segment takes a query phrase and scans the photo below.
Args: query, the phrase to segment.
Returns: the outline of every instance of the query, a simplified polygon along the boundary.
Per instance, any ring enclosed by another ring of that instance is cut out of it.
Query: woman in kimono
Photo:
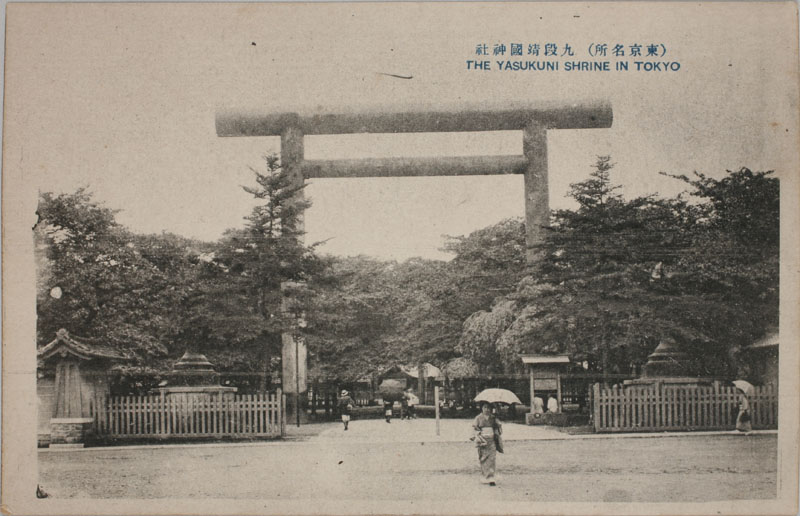
[[[480,465],[483,478],[482,482],[495,487],[496,455],[498,450],[495,437],[499,437],[502,431],[500,424],[491,412],[491,407],[490,403],[485,402],[481,404],[481,413],[477,416],[473,422],[473,430],[476,432],[472,439],[475,443],[477,448]]]

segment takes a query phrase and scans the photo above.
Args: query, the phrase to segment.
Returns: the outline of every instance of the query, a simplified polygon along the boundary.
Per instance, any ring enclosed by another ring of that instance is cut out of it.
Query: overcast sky
[[[744,166],[759,170],[787,168],[797,136],[788,107],[796,97],[789,65],[791,39],[780,33],[795,21],[779,8],[752,19],[739,4],[690,5],[582,4],[425,5],[407,3],[391,5],[204,5],[201,12],[194,5],[126,4],[23,5],[9,16],[6,72],[6,168],[35,189],[68,193],[85,184],[109,207],[122,209],[117,219],[138,233],[167,231],[207,240],[217,239],[226,228],[241,226],[253,203],[239,185],[252,183],[248,166],[260,166],[262,154],[280,150],[278,138],[217,138],[214,123],[217,110],[233,108],[285,111],[288,106],[338,108],[421,103],[441,105],[598,99],[611,101],[615,118],[611,129],[551,130],[548,139],[551,208],[566,207],[569,184],[586,178],[597,155],[611,154],[616,165],[613,174],[628,197],[653,193],[676,194],[683,185],[657,174],[703,172],[714,176]],[[386,258],[441,257],[442,234],[461,235],[523,212],[522,176],[432,178],[315,179],[306,191],[314,203],[306,218],[307,241],[330,239],[322,251],[344,255],[367,254]],[[679,72],[531,72],[467,71],[466,60],[475,58],[476,45],[514,42],[570,44],[577,60],[589,60],[588,48],[591,43],[663,44],[667,54],[658,60],[681,62]],[[520,133],[306,136],[306,158],[340,158],[521,153],[522,138]],[[381,72],[414,77],[408,80],[388,77]]]

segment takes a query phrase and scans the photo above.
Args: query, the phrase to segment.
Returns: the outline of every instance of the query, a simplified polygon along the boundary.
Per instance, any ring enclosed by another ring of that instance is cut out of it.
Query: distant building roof
[[[423,373],[423,377],[428,378],[432,377],[437,378],[442,376],[442,373],[440,369],[429,363],[425,363],[422,365]],[[407,374],[412,377],[417,378],[419,377],[419,367],[415,366],[400,366],[401,369]]]
[[[775,347],[779,345],[779,333],[776,331],[765,334],[765,336],[751,344],[747,347],[752,349],[763,348]]]
[[[522,360],[523,364],[543,364],[566,363],[570,362],[569,355],[550,355],[530,354],[520,355]]]
[[[69,336],[69,333],[64,329],[60,329],[56,334],[56,338],[45,346],[37,351],[37,355],[40,360],[45,360],[56,354],[60,354],[62,356],[71,355],[84,360],[88,360],[94,358],[98,358],[120,360],[126,360],[130,358],[126,355],[110,348],[102,346],[80,342]]]
[[[396,370],[401,372],[406,375],[415,378],[419,378],[419,367],[414,365],[397,365],[388,369],[381,374],[381,376],[385,376],[386,374]],[[440,369],[429,363],[422,364],[423,370],[423,377],[430,378],[442,379],[443,375]]]

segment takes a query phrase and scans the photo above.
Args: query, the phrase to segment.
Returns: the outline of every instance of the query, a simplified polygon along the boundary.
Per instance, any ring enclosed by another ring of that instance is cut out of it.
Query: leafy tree
[[[309,314],[309,343],[316,372],[325,377],[343,380],[353,380],[362,376],[379,372],[397,364],[417,364],[428,361],[439,363],[454,355],[454,347],[461,330],[461,319],[454,318],[443,307],[453,295],[446,262],[416,259],[402,263],[378,261],[364,257],[333,259],[333,281],[319,292]]]
[[[769,176],[775,171],[754,172],[747,168],[742,168],[737,171],[727,171],[727,176],[718,180],[695,171],[693,179],[683,175],[662,174],[682,181],[692,187],[691,195],[707,201],[702,207],[706,227],[736,239],[748,250],[763,249],[766,254],[770,254],[778,244],[780,235],[779,220],[780,204],[778,179]]]
[[[763,336],[767,329],[778,327],[779,283],[779,217],[780,187],[778,179],[771,176],[774,171],[754,172],[746,168],[730,171],[721,179],[714,179],[697,172],[692,179],[685,176],[671,176],[684,182],[691,187],[689,194],[701,203],[695,207],[698,213],[697,222],[692,228],[692,244],[690,252],[682,254],[671,282],[678,293],[697,292],[702,295],[705,306],[698,306],[696,312],[687,312],[685,316],[696,320],[696,325],[705,330],[704,338],[689,343],[690,352],[705,358],[724,355],[731,367],[736,367],[736,352],[742,347]]]
[[[307,340],[310,354],[309,365],[312,375],[317,378],[352,381],[369,374],[378,372],[402,360],[396,348],[387,344],[396,329],[396,310],[394,290],[387,282],[396,264],[360,256],[348,258],[330,258],[330,273],[325,282],[315,281],[315,295],[307,314]]]
[[[720,181],[695,172],[695,179],[671,175],[692,187],[690,195],[703,202],[695,207],[695,223],[692,228],[692,251],[681,256],[680,268],[695,286],[699,284],[703,290],[732,300],[736,297],[762,299],[764,306],[777,306],[778,299],[779,239],[779,184],[777,179],[769,176],[774,172],[753,172],[746,168],[728,172]],[[776,324],[777,311],[772,314],[771,323]]]
[[[480,372],[485,373],[495,373],[500,372],[502,361],[501,355],[496,343],[516,318],[515,302],[505,299],[496,304],[490,311],[481,310],[472,314],[463,324],[463,329],[457,349],[461,353],[470,358],[472,362],[478,365]]]
[[[49,192],[41,193],[37,211],[38,221],[34,229],[39,267],[39,288],[37,292],[37,307],[39,319],[37,327],[40,341],[51,337],[59,327],[66,327],[77,333],[85,331],[97,315],[99,302],[92,287],[91,272],[96,276],[103,274],[103,270],[113,266],[109,253],[118,251],[119,235],[114,212],[93,202],[90,193],[82,187],[75,194],[55,196]]]
[[[677,176],[695,189],[691,193],[702,198],[700,203],[690,203],[682,196],[674,199],[640,198],[625,201],[610,180],[611,159],[600,156],[588,181],[573,184],[569,194],[578,201],[578,209],[554,212],[550,234],[542,246],[543,258],[512,294],[498,300],[491,312],[477,313],[466,321],[460,347],[472,358],[498,356],[497,368],[515,368],[521,352],[565,352],[591,363],[603,372],[628,372],[631,365],[641,365],[662,338],[674,338],[694,359],[695,368],[686,374],[708,375],[731,374],[735,369],[733,350],[764,331],[765,322],[777,315],[777,240],[749,237],[757,233],[776,235],[778,186],[767,178],[768,173],[752,173],[744,169],[718,181],[699,175],[697,181]],[[746,214],[760,214],[756,222]],[[764,317],[742,317],[752,312]]]
[[[203,352],[222,370],[269,372],[279,345],[281,331],[295,329],[297,317],[302,313],[310,289],[296,288],[289,292],[281,286],[290,281],[307,282],[325,267],[311,248],[301,244],[300,214],[310,203],[297,199],[302,186],[293,184],[275,156],[265,156],[266,172],[254,170],[256,186],[244,189],[261,201],[246,219],[245,229],[229,231],[219,243],[204,243],[172,235],[134,235],[115,222],[115,212],[94,201],[86,189],[64,195],[41,194],[38,212],[40,218],[35,230],[40,270],[37,309],[40,344],[50,340],[58,328],[65,327],[72,333],[128,352],[134,360],[125,369],[164,371],[187,349]],[[286,315],[282,307],[288,294],[293,298],[294,313]]]
[[[40,218],[34,229],[39,269],[37,296],[37,332],[40,345],[48,342],[59,328],[66,328],[73,334],[127,352],[134,360],[133,364],[157,364],[168,355],[167,335],[171,326],[169,294],[183,273],[185,250],[172,247],[173,257],[166,252],[154,253],[154,240],[132,235],[115,221],[115,212],[95,202],[87,189],[79,189],[76,193],[56,195],[42,192],[37,212]]]
[[[439,364],[456,355],[455,349],[461,330],[463,318],[459,310],[460,303],[458,290],[454,286],[452,271],[446,262],[418,259],[411,259],[397,266],[392,272],[392,278],[396,286],[395,300],[397,323],[397,331],[389,342],[406,358],[405,363],[419,363],[428,362]]]
[[[453,253],[454,257],[447,265],[449,287],[454,295],[451,298],[453,314],[463,320],[475,311],[490,307],[495,298],[513,292],[526,270],[525,246],[526,248],[524,224],[521,219],[507,219],[498,223],[476,231],[465,237],[447,237],[443,250]]]
[[[449,237],[444,248],[455,255],[452,261],[414,259],[401,263],[376,261],[363,257],[333,259],[333,281],[318,294],[316,304],[309,314],[309,338],[316,370],[325,376],[352,379],[398,364],[410,365],[428,362],[440,365],[462,354],[459,345],[464,320],[478,310],[488,309],[495,298],[513,291],[524,270],[524,229],[520,220],[509,219],[464,237]]]

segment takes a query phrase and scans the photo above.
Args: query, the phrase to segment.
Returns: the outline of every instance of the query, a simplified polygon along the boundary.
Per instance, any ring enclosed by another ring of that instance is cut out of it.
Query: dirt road
[[[499,484],[496,488],[480,485],[476,450],[467,442],[438,441],[420,442],[366,441],[358,436],[346,437],[334,424],[316,437],[298,441],[245,444],[88,449],[79,451],[43,451],[39,453],[40,483],[55,498],[222,498],[285,499],[436,500],[560,501],[579,502],[645,502],[702,501],[769,498],[776,497],[777,435],[713,435],[691,434],[664,437],[545,440],[509,440],[498,460]]]

